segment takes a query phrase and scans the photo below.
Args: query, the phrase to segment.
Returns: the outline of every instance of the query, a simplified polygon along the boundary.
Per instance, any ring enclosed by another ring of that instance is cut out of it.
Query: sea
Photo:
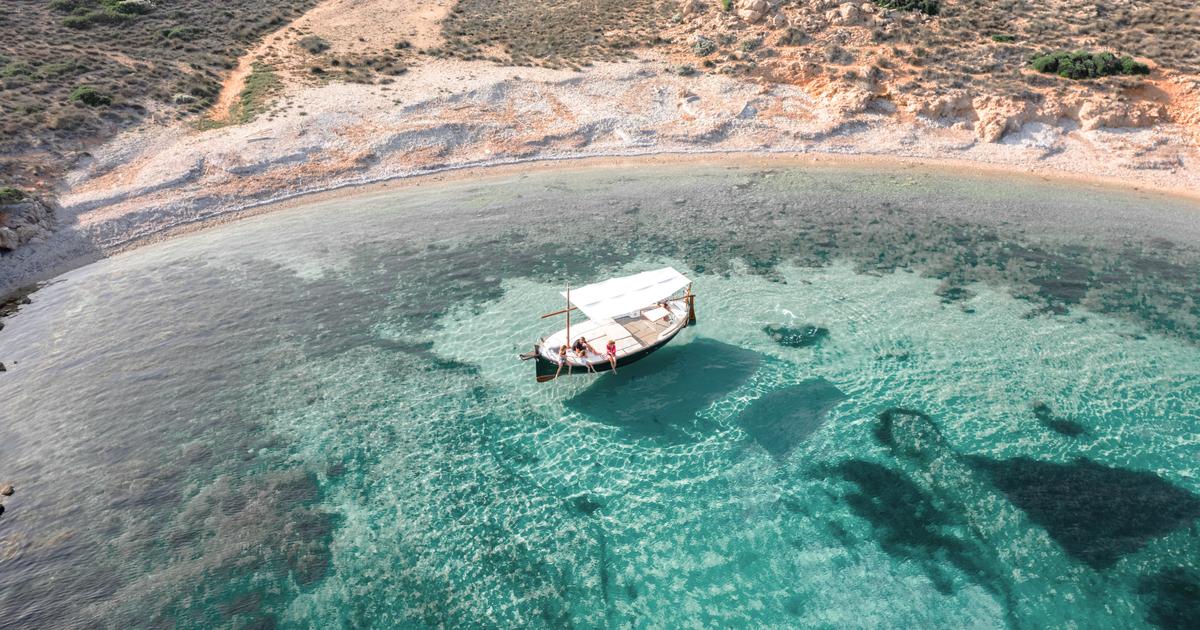
[[[388,188],[306,203],[150,245],[82,267],[41,285],[0,330],[0,480],[15,486],[0,515],[0,628],[1199,628],[1200,599],[1200,203],[1136,189],[899,165],[710,162],[537,170]],[[576,374],[541,385],[518,355],[566,322],[540,316],[563,307],[563,288],[671,265],[692,279],[698,320],[661,351],[614,374]]]

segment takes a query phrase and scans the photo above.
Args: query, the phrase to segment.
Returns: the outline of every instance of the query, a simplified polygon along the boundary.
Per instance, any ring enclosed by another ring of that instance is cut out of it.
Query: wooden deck
[[[669,322],[659,321],[651,322],[641,317],[631,318],[619,318],[615,321],[623,327],[640,342],[642,346],[649,346],[657,342],[659,335],[669,327]]]

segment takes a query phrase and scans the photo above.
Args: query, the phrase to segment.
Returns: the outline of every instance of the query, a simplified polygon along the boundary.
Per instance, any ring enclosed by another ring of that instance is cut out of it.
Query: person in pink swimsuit
[[[617,360],[617,347],[615,341],[610,339],[607,343],[606,348],[606,356],[611,364],[613,373],[616,374]]]

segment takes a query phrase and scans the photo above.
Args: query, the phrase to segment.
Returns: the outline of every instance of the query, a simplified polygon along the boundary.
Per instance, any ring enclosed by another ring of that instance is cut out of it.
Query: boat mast
[[[570,330],[570,318],[571,320],[570,312],[571,308],[570,297],[570,286],[568,281],[566,292],[566,343],[569,347],[571,343]]]

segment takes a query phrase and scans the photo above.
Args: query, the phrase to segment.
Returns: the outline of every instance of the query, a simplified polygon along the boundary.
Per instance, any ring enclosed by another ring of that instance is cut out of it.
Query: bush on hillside
[[[77,10],[62,20],[62,25],[69,28],[85,30],[97,25],[110,25],[123,23],[132,19],[132,15],[127,13],[120,13],[113,9],[107,9],[84,11]]]
[[[173,28],[160,30],[160,34],[162,38],[171,40],[188,41],[194,40],[204,34],[204,30],[196,26],[190,25],[181,25]]]
[[[26,193],[19,189],[13,187],[5,186],[0,188],[0,205],[3,205],[15,203],[22,201],[26,198]]]
[[[918,11],[932,16],[937,15],[940,9],[939,0],[875,0],[875,4],[887,9],[891,9],[911,11]]]
[[[1141,75],[1148,74],[1150,70],[1146,64],[1138,62],[1128,55],[1121,57],[1112,52],[1094,53],[1083,51],[1058,51],[1035,56],[1030,61],[1030,66],[1038,72],[1079,80],[1115,75]]]
[[[78,102],[93,107],[106,106],[112,103],[111,97],[101,92],[90,86],[77,86],[70,94],[69,99],[73,102]]]
[[[302,49],[311,54],[318,54],[328,50],[330,46],[327,41],[316,35],[309,35],[299,39],[297,43]]]

